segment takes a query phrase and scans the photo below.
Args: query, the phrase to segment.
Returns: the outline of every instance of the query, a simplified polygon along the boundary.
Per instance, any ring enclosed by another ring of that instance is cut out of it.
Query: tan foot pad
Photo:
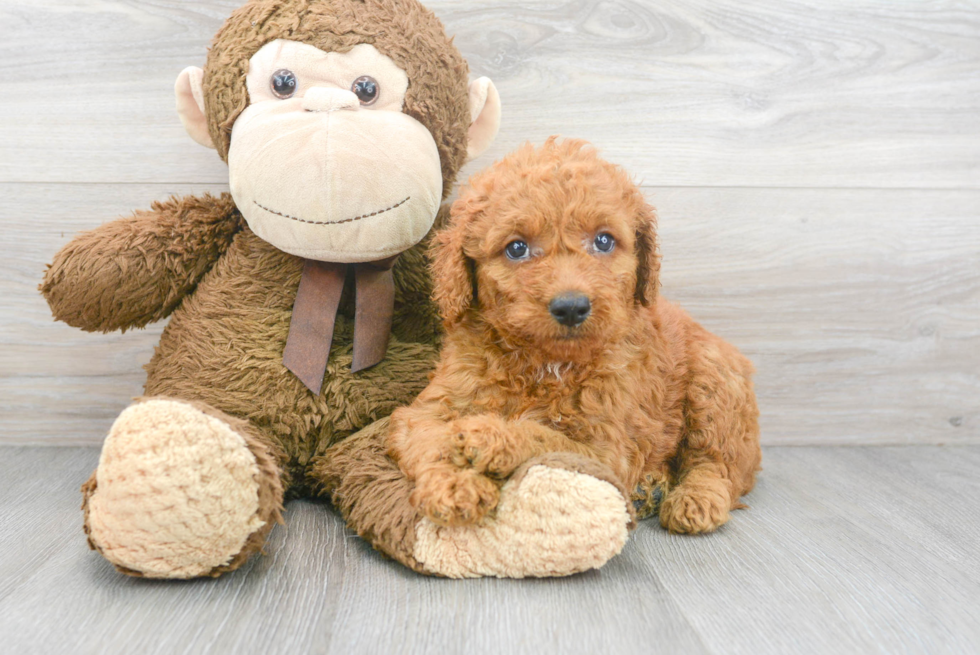
[[[185,403],[171,400],[151,400],[130,406],[117,418],[104,444],[96,476],[97,486],[88,503],[89,537],[95,547],[115,565],[152,578],[186,578],[204,575],[228,562],[243,549],[248,537],[265,523],[259,516],[259,468],[243,437],[225,423]]]
[[[417,527],[414,556],[430,573],[456,578],[488,576],[519,578],[563,576],[599,567],[620,552],[627,539],[631,519],[624,497],[614,485],[586,474],[540,465],[530,468],[520,481],[504,484],[495,517],[478,526],[440,527],[424,518]]]

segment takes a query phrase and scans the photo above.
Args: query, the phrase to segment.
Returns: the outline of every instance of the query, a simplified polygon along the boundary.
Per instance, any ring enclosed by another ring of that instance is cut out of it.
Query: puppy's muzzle
[[[589,298],[584,294],[572,292],[566,292],[554,297],[549,304],[549,310],[554,319],[562,325],[569,327],[576,327],[582,324],[588,317],[591,311],[591,304]]]

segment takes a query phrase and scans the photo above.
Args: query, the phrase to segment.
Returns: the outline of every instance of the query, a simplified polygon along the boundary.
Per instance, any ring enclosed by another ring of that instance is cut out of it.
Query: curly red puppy
[[[734,347],[705,330],[680,309],[658,296],[659,259],[654,211],[623,170],[600,159],[584,141],[550,139],[540,150],[527,145],[471,179],[453,206],[450,224],[432,242],[434,292],[447,329],[440,361],[428,386],[413,404],[392,414],[388,451],[416,485],[412,501],[430,520],[446,526],[477,522],[496,506],[501,481],[528,459],[551,452],[572,453],[602,462],[624,489],[668,489],[658,509],[662,526],[675,532],[696,533],[717,529],[752,487],[761,458],[751,364]]]

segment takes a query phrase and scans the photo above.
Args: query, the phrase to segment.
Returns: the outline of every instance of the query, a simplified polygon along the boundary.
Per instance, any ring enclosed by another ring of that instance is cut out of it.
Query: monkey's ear
[[[203,87],[203,69],[192,66],[184,69],[179,75],[175,84],[176,104],[178,113],[182,123],[190,136],[198,143],[207,147],[215,148],[208,130],[207,119],[205,113]]]
[[[473,160],[485,151],[493,141],[499,130],[501,115],[501,107],[499,95],[492,81],[485,76],[472,81],[469,85],[469,102],[471,122],[468,132],[467,160]]]
[[[635,295],[636,301],[645,306],[650,306],[655,302],[659,286],[660,256],[656,232],[657,222],[655,210],[650,204],[645,204],[639,213],[636,234],[637,276]]]
[[[472,272],[472,265],[464,253],[465,227],[465,218],[460,215],[454,215],[450,226],[436,233],[432,240],[429,252],[433,285],[433,297],[446,324],[451,325],[458,323],[473,303],[475,293]]]

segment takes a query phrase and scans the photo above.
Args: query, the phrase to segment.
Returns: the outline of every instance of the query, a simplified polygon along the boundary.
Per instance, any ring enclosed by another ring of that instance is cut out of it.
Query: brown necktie
[[[320,394],[330,350],[337,312],[343,288],[347,265],[306,259],[293,309],[289,332],[283,356],[283,364],[298,377],[313,394]],[[380,362],[384,357],[389,339],[394,308],[395,288],[391,269],[397,256],[381,261],[353,265],[355,274],[355,313],[352,372],[363,370]]]

